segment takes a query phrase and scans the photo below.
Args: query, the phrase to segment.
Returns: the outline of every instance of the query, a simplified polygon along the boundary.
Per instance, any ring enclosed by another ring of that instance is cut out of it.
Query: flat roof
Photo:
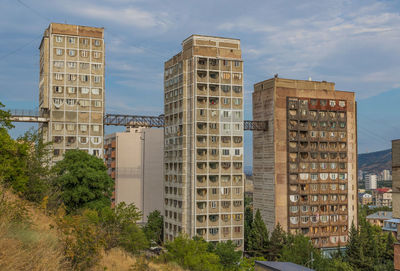
[[[192,37],[196,37],[213,38],[220,39],[231,40],[240,41],[240,39],[234,38],[221,37],[215,36],[203,35],[197,34],[193,34],[191,35],[182,41],[182,45],[184,43],[190,39],[194,38]]]
[[[264,261],[255,261],[256,265],[268,267],[269,268],[278,271],[314,271],[314,270],[300,265],[289,262],[282,262]]]

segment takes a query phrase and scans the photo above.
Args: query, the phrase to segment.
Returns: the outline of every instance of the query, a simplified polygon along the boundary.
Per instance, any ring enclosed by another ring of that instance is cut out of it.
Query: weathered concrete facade
[[[53,141],[53,162],[61,159],[67,149],[82,149],[99,157],[103,157],[103,137],[104,91],[104,54],[105,50],[104,43],[104,29],[84,26],[51,23],[44,33],[40,48],[39,108],[42,117],[49,118],[49,122],[40,125],[45,141]]]
[[[105,137],[105,161],[108,169],[108,173],[115,182],[114,199],[113,204],[116,205],[122,202],[129,204],[133,203],[143,214],[141,221],[145,223],[150,212],[157,210],[163,213],[163,159],[162,154],[163,142],[163,130],[161,129],[139,127],[137,128],[128,127],[126,132],[121,132],[110,134]]]
[[[393,218],[400,219],[400,139],[392,140],[392,199],[393,212],[392,214]],[[397,233],[397,241],[394,246],[394,270],[400,270],[400,242],[399,244],[400,238],[400,224],[398,224]]]
[[[268,132],[253,131],[253,150],[254,210],[259,209],[268,229],[272,230],[278,222],[287,231],[294,232],[298,231],[309,236],[317,247],[331,247],[344,246],[347,241],[348,229],[352,222],[357,223],[357,160],[356,109],[355,96],[353,92],[336,91],[333,83],[273,78],[254,85],[253,102],[253,121],[269,121]]]
[[[244,191],[243,168],[243,65],[239,40],[207,36],[193,35],[182,42],[182,51],[165,63],[164,85],[165,103],[164,188],[165,210],[165,223],[164,228],[165,240],[171,240],[182,231],[190,236],[198,235],[209,241],[233,240],[240,248],[243,244],[243,195]]]

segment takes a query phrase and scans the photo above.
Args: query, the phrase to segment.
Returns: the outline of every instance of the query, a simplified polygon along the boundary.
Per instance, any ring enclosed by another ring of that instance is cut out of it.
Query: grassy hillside
[[[391,149],[381,151],[361,154],[358,155],[358,165],[359,169],[364,171],[367,172],[379,174],[382,170],[387,169],[391,169],[392,165],[391,164],[391,158],[392,160],[391,153]]]
[[[44,211],[38,206],[22,199],[0,186],[0,270],[5,271],[17,271],[21,270],[40,271],[51,271],[72,270],[64,255],[63,245],[56,227],[56,223],[53,217],[46,215]],[[107,252],[103,252],[101,259],[96,266],[89,270],[94,271],[106,270],[108,271],[159,270],[169,270],[184,271],[180,267],[174,264],[160,264],[141,258],[135,257],[119,248],[114,248]]]

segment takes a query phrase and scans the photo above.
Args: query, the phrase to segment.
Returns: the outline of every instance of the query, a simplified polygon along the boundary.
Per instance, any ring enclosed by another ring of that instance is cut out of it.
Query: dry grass
[[[51,223],[51,219],[47,217],[41,212],[8,191],[2,190],[0,202],[1,206],[0,211],[0,270],[30,270],[34,271],[67,270],[63,262],[62,248],[55,231],[50,229],[49,224]],[[25,219],[19,220],[14,217],[19,214],[23,217],[25,212],[25,217],[30,218],[31,223]]]
[[[0,186],[0,270],[3,271],[54,271],[71,270],[63,255],[63,245],[59,238],[54,219],[46,215],[45,212],[36,205],[22,199]],[[119,248],[115,248],[106,253],[102,252],[102,257],[97,266],[90,269],[93,271],[123,271],[146,270],[153,271],[157,270],[170,271],[185,271],[177,265],[172,263],[165,264],[161,264],[141,258],[140,260]],[[148,266],[144,269],[136,269],[138,260]]]

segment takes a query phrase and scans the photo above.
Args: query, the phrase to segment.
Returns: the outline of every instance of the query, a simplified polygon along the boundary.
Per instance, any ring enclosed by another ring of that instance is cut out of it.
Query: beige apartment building
[[[400,219],[400,139],[392,140],[392,185],[393,193],[392,197],[393,201],[393,211],[392,215],[394,219]],[[396,237],[397,241],[394,245],[394,270],[400,270],[400,222],[397,226],[397,235]]]
[[[129,204],[133,203],[142,213],[142,217],[141,222],[146,223],[148,214],[156,209],[163,213],[163,158],[162,154],[163,144],[163,129],[139,127],[127,127],[126,131],[106,135],[104,148],[105,152],[104,156],[108,171],[115,184],[115,188],[113,196],[113,206],[123,202]]]
[[[44,135],[45,141],[53,141],[53,161],[59,161],[67,149],[81,149],[99,157],[103,157],[103,126],[104,104],[104,29],[84,26],[51,23],[45,31],[39,48],[40,52],[39,108],[41,116],[48,117],[50,122],[40,125],[40,129]]]
[[[334,83],[285,79],[276,77],[254,85],[253,102],[253,121],[268,121],[268,131],[253,131],[253,167],[254,189],[254,210],[259,209],[270,232],[279,222],[285,231],[302,233],[310,237],[316,247],[325,248],[345,246],[347,241],[349,228],[353,222],[357,226],[357,143],[355,94],[352,92],[336,91]]]
[[[205,240],[214,242],[232,240],[241,248],[243,244],[243,195],[244,191],[243,168],[243,65],[241,54],[240,40],[207,36],[193,35],[182,42],[182,51],[165,63],[164,80],[165,100],[164,168],[164,215],[165,223],[164,228],[165,240],[170,240],[182,233],[192,236],[202,236]]]

